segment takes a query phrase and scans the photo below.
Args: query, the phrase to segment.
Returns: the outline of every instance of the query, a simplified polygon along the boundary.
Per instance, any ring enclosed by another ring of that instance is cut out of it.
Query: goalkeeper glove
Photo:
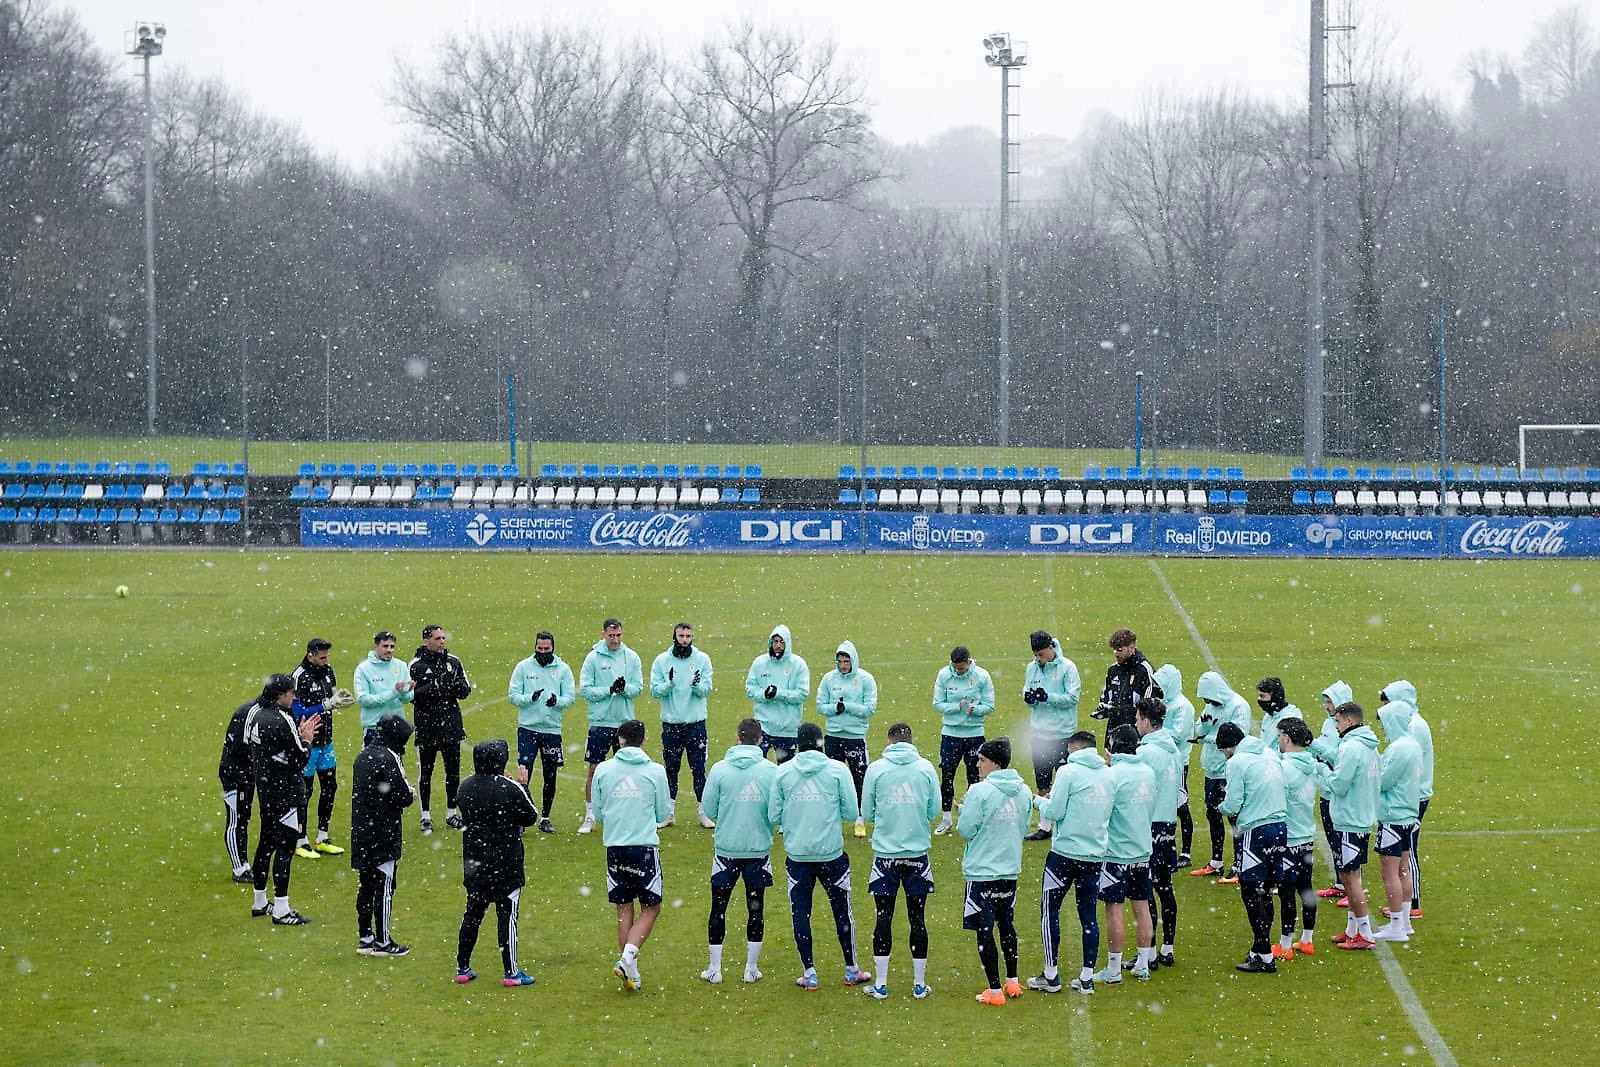
[[[1110,707],[1102,702],[1094,710],[1091,714],[1091,718],[1101,720],[1108,718],[1110,713]]]
[[[1047,702],[1048,697],[1046,691],[1043,687],[1036,687],[1033,692],[1035,703],[1040,703]]]
[[[336,709],[350,706],[355,703],[355,697],[348,689],[336,688],[326,706]]]

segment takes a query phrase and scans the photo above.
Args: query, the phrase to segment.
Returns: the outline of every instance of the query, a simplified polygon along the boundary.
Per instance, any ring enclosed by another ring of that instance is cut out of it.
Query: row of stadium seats
[[[395,463],[303,463],[297,468],[300,479],[432,479],[445,478],[488,479],[521,477],[517,464]],[[541,464],[538,475],[543,479],[589,479],[634,480],[673,479],[760,480],[764,475],[760,465],[676,464],[550,464]]]
[[[242,522],[242,512],[236,508],[202,508],[104,507],[22,507],[0,506],[0,523],[23,524],[39,523],[90,524],[202,525],[217,524],[230,525]]]
[[[1600,482],[1600,468],[1530,468],[1520,471],[1515,467],[1460,467],[1443,469],[1443,481],[1448,482],[1506,482],[1587,483]],[[1439,480],[1439,472],[1432,468],[1354,468],[1294,467],[1289,475],[1292,481],[1376,482],[1405,481],[1431,482]]]
[[[1464,509],[1550,511],[1589,510],[1600,498],[1600,492],[1555,490],[1446,490],[1442,498],[1436,490],[1361,490],[1295,490],[1291,501],[1298,508],[1383,509],[1405,511],[1437,509],[1442,503],[1446,510]]]
[[[1047,511],[1120,510],[1211,508],[1244,509],[1248,504],[1248,494],[1245,490],[1159,489],[1004,489],[902,489],[881,487],[866,489],[864,498],[855,488],[840,489],[838,503],[848,506],[915,507],[952,513],[982,510],[1006,513]]]
[[[174,500],[243,500],[246,495],[245,485],[217,483],[205,485],[197,481],[186,486],[178,482],[137,484],[111,483],[7,482],[0,492],[0,499],[13,504],[19,501],[110,501],[133,500],[149,501]]]
[[[427,484],[371,485],[342,482],[333,486],[299,484],[291,489],[289,499],[294,502],[340,506],[433,504],[460,507],[663,507],[723,504],[760,504],[762,491],[756,486],[677,486],[543,485],[533,486],[503,481],[431,486]]]
[[[659,478],[663,479],[755,481],[765,477],[761,465],[677,464],[586,464],[543,464],[540,468],[540,478],[577,479],[650,480]]]
[[[10,461],[0,460],[0,475],[16,474],[27,475],[85,475],[108,476],[133,475],[168,475],[172,473],[170,463],[141,461]]]
[[[867,466],[841,465],[837,477],[842,481],[879,480],[910,480],[926,482],[978,481],[1062,481],[1061,468],[1054,466],[1037,467],[1029,466]],[[1084,468],[1081,481],[1243,481],[1245,476],[1241,467],[1143,467],[1089,466]]]

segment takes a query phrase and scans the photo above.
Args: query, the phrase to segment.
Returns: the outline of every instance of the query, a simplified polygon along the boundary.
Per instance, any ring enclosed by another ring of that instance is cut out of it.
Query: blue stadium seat
[[[312,489],[311,498],[314,502],[319,502],[328,501],[331,496],[331,491],[329,487],[325,485],[317,485]]]
[[[759,503],[761,498],[759,488],[754,486],[745,486],[741,492],[741,503]]]
[[[17,508],[10,506],[0,506],[0,522],[7,523],[15,522],[17,517]]]
[[[738,503],[739,499],[739,491],[737,487],[729,485],[721,487],[720,498],[721,503],[727,504]]]
[[[1246,490],[1238,489],[1228,491],[1228,502],[1230,506],[1246,506],[1248,503],[1248,494]]]
[[[172,525],[177,523],[179,519],[179,511],[175,508],[163,508],[158,515],[158,523],[164,525]]]
[[[74,507],[61,507],[58,512],[57,521],[64,523],[74,523],[77,521],[78,509]]]
[[[207,492],[206,487],[197,483],[189,486],[184,497],[190,500],[204,500],[207,496]]]
[[[25,487],[22,483],[12,482],[6,484],[3,491],[3,498],[9,500],[17,500],[22,498],[25,492]]]
[[[17,509],[16,521],[20,523],[31,523],[37,521],[37,509],[32,506],[24,506]]]
[[[1584,481],[1590,483],[1600,481],[1600,468],[1586,468],[1584,472]]]
[[[487,463],[482,465],[479,470],[480,476],[484,478],[496,478],[500,477],[500,468],[498,464]]]
[[[922,466],[919,473],[919,477],[925,480],[936,480],[938,477],[938,468],[935,466]]]
[[[520,468],[516,463],[506,464],[500,466],[500,476],[503,478],[515,478],[520,477]]]
[[[112,464],[108,461],[96,461],[92,473],[99,475],[106,475],[112,473]]]
[[[1018,480],[1021,476],[1019,468],[1015,466],[1003,466],[1000,470],[1000,479],[1010,481]]]
[[[660,467],[656,464],[645,464],[640,467],[639,476],[646,479],[654,479],[660,477],[661,472]]]
[[[243,476],[249,474],[248,465],[243,462],[236,462],[232,464],[231,474],[237,476]],[[221,471],[217,470],[217,465],[213,463],[213,474],[224,473]],[[160,473],[159,468],[157,473]]]
[[[298,468],[298,475],[303,478],[315,477],[317,469],[315,463],[301,463]]]
[[[179,519],[179,524],[190,525],[199,523],[201,515],[200,509],[194,508],[186,508],[181,513]]]
[[[1317,490],[1314,494],[1314,505],[1319,506],[1332,507],[1334,503],[1333,493],[1328,490]]]
[[[615,464],[604,464],[599,471],[599,476],[606,478],[616,478],[620,476],[620,466]]]
[[[903,465],[900,469],[900,477],[903,479],[914,479],[919,477],[919,469],[917,466]]]
[[[583,478],[590,479],[601,477],[601,469],[599,464],[580,464],[580,473]]]
[[[222,523],[230,525],[237,524],[242,521],[242,514],[239,508],[227,508],[222,511],[221,516]]]
[[[862,468],[862,477],[868,479],[874,479],[878,477],[877,467],[873,466],[866,466]]]
[[[838,500],[839,504],[858,504],[860,501],[857,490],[851,487],[845,487],[840,490]]]
[[[1244,480],[1244,472],[1242,467],[1227,467],[1225,470],[1225,477],[1230,480]]]
[[[132,473],[142,475],[152,473],[152,467],[150,461],[138,461],[133,464]]]
[[[424,463],[420,465],[420,476],[426,478],[435,478],[439,476],[439,468],[437,464],[431,463]]]
[[[1224,490],[1214,488],[1207,491],[1207,502],[1209,506],[1226,506],[1228,501],[1227,494]]]
[[[883,479],[888,480],[896,480],[898,477],[897,467],[893,465],[888,465],[881,468],[878,476]],[[868,477],[871,477],[872,468],[867,468]]]
[[[628,479],[637,479],[641,477],[641,470],[639,466],[634,464],[624,464],[621,468],[621,477]]]
[[[1037,480],[1040,476],[1040,469],[1037,467],[1023,466],[1020,472],[1020,478],[1024,480]]]
[[[46,522],[51,523],[58,521],[58,513],[56,507],[47,506],[39,508],[38,513],[38,521],[42,523]]]
[[[392,463],[383,463],[380,469],[381,475],[386,478],[394,478],[400,476],[400,469],[398,464]]]
[[[1373,470],[1373,477],[1379,481],[1390,481],[1394,480],[1394,471],[1390,468],[1380,467]]]
[[[1408,467],[1398,467],[1394,469],[1392,476],[1395,480],[1406,481],[1412,480],[1415,477],[1413,469]]]
[[[475,463],[462,463],[459,468],[459,476],[463,478],[475,478],[479,477],[479,465]]]
[[[63,499],[66,495],[66,486],[62,483],[53,482],[45,486],[45,499]]]
[[[683,466],[682,471],[682,476],[686,479],[695,479],[701,477],[701,469],[699,465],[695,464],[688,464]]]
[[[1340,467],[1335,467],[1329,472],[1329,476],[1332,480],[1341,481],[1348,481],[1350,478],[1350,472],[1348,468]]]
[[[221,522],[222,517],[220,509],[214,508],[207,508],[202,512],[201,522],[207,524],[212,524]]]
[[[226,487],[225,492],[225,499],[234,500],[244,499],[246,495],[246,490],[244,485],[240,484],[233,484]]]
[[[960,475],[959,468],[952,466],[941,466],[939,476],[940,480],[951,481],[958,479]]]
[[[123,460],[113,462],[111,473],[115,475],[124,475],[133,473],[133,463]]]
[[[977,466],[961,466],[959,477],[965,480],[976,480],[979,475],[979,470]]]
[[[444,463],[440,464],[438,473],[440,477],[445,477],[454,478],[459,476],[458,466],[454,463]]]
[[[845,481],[855,480],[857,476],[857,471],[854,465],[841,465],[838,469],[838,479]]]
[[[132,507],[122,507],[117,514],[117,521],[123,523],[133,523],[138,521],[139,509]]]
[[[31,500],[43,499],[45,495],[45,489],[43,483],[31,482],[26,485],[23,498]]]
[[[998,480],[999,476],[998,468],[993,466],[982,466],[980,474],[981,479],[991,481]]]
[[[1204,476],[1203,468],[1196,466],[1186,468],[1184,476],[1186,480],[1195,481],[1202,480]]]
[[[1516,467],[1501,467],[1499,473],[1501,481],[1510,481],[1514,482],[1519,480],[1519,473]]]
[[[140,508],[138,514],[138,522],[142,524],[155,524],[158,520],[158,510],[152,507]]]
[[[123,485],[119,483],[110,483],[105,486],[103,492],[102,499],[110,501],[118,501],[122,499],[125,491]]]
[[[303,485],[298,485],[291,488],[289,499],[292,501],[306,501],[311,499],[311,488]]]
[[[1582,479],[1582,473],[1580,469],[1576,468],[1566,468],[1563,472],[1563,480],[1570,482],[1578,481]]]
[[[1312,505],[1312,493],[1308,490],[1301,489],[1293,491],[1293,505],[1300,506],[1308,507]]]
[[[12,473],[12,462],[0,460],[0,474],[7,474]]]
[[[663,464],[661,470],[661,476],[665,479],[675,479],[680,477],[680,469],[678,465],[674,464]]]
[[[1223,469],[1219,466],[1215,467],[1205,467],[1203,476],[1207,480],[1223,480]]]
[[[198,461],[193,464],[191,474],[199,476],[208,476],[211,472],[210,463],[205,461]]]
[[[334,463],[323,462],[318,465],[318,477],[336,477],[338,474],[338,465]]]
[[[1045,466],[1042,471],[1042,475],[1043,479],[1053,481],[1060,480],[1060,468],[1055,466]]]
[[[863,502],[869,505],[875,505],[878,501],[878,494],[876,489],[869,487],[864,493]]]
[[[1479,469],[1477,478],[1481,481],[1498,481],[1499,477],[1498,468],[1492,467],[1484,467]]]
[[[723,478],[736,480],[743,477],[743,471],[741,465],[724,465],[723,474]],[[892,471],[894,468],[885,468],[885,472]]]
[[[66,486],[65,497],[71,500],[81,500],[84,495],[84,485],[80,483],[73,483]]]
[[[1083,472],[1083,479],[1087,481],[1097,481],[1101,480],[1103,476],[1101,468],[1097,466],[1086,466]]]
[[[1457,482],[1469,482],[1477,480],[1477,473],[1473,468],[1467,467],[1456,468],[1454,477]]]
[[[703,477],[710,479],[721,478],[721,466],[718,464],[708,464],[704,466]]]
[[[434,499],[435,492],[434,487],[422,482],[413,489],[413,500],[417,502],[428,502]],[[441,499],[447,499],[451,495],[449,490],[442,490]]]
[[[1101,477],[1105,480],[1121,480],[1123,477],[1123,469],[1119,466],[1106,466],[1101,473]]]
[[[1358,467],[1353,470],[1353,479],[1360,481],[1368,481],[1372,480],[1373,474],[1372,469],[1368,468]]]
[[[1436,474],[1434,469],[1430,467],[1422,467],[1416,469],[1413,475],[1414,479],[1420,481],[1432,481],[1436,480]]]
[[[338,477],[353,478],[357,476],[359,468],[357,464],[350,462],[348,463],[340,463],[338,466]]]
[[[580,472],[578,464],[562,464],[559,469],[560,473],[559,476],[564,479],[574,479],[578,477]]]
[[[87,474],[91,473],[91,464],[86,461],[74,461],[71,466],[71,473],[76,474]]]
[[[400,473],[402,477],[414,478],[419,475],[419,465],[415,463],[403,463],[400,468]]]
[[[363,478],[372,478],[377,476],[378,472],[378,468],[376,463],[361,463],[353,474]]]

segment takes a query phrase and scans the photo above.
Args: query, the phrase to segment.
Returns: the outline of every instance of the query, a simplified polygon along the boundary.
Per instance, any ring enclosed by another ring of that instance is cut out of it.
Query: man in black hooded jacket
[[[460,743],[466,738],[459,701],[470,695],[472,687],[460,659],[447,651],[448,634],[441,625],[431,624],[423,628],[423,643],[408,667],[413,684],[413,713],[416,725],[416,744],[419,757],[421,824],[424,835],[432,832],[430,799],[432,775],[436,755],[443,757],[447,808],[446,824],[459,830],[463,825],[457,810],[457,793],[460,780]]]
[[[402,715],[387,713],[377,721],[374,740],[357,755],[352,772],[351,865],[359,873],[357,908],[360,955],[395,958],[409,953],[409,947],[394,942],[390,928],[398,862],[402,854],[402,812],[415,801],[413,791],[404,774],[402,755],[414,728]]]
[[[498,938],[504,972],[504,987],[530,986],[536,980],[522,971],[517,960],[517,931],[520,890],[525,883],[523,834],[527,827],[535,825],[541,816],[523,784],[505,776],[510,750],[505,740],[493,739],[480,742],[473,748],[474,773],[462,783],[458,798],[464,822],[463,853],[463,884],[468,895],[458,941],[458,984],[477,978],[470,964],[482,920],[491,902],[496,906]]]
[[[300,813],[306,801],[303,771],[307,761],[310,740],[321,726],[320,716],[313,715],[296,724],[293,716],[294,680],[287,674],[274,674],[266,680],[261,694],[246,717],[245,736],[262,824],[252,867],[254,894],[252,916],[270,916],[275,925],[302,925],[310,921],[290,906],[288,896],[294,850],[302,829]],[[275,895],[269,906],[267,894],[269,866]]]

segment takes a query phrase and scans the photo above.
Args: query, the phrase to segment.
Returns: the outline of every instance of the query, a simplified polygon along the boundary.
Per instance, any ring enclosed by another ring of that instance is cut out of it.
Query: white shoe
[[[747,968],[744,973],[743,977],[743,981],[747,983],[753,983],[759,981],[763,976],[762,972],[758,969],[754,968]]]
[[[953,829],[953,821],[947,812],[940,821],[933,831],[935,835],[945,835]]]
[[[709,829],[715,828],[716,824],[705,812],[701,807],[698,811],[698,820],[701,827]]]
[[[595,821],[592,815],[586,815],[580,824],[577,832],[580,834],[587,834],[593,832]]]
[[[1390,923],[1374,932],[1373,941],[1405,943],[1409,941],[1409,934],[1403,929]]]
[[[714,969],[709,967],[700,973],[700,977],[709,983],[714,985],[722,983],[723,979],[722,972],[718,969]]]
[[[657,829],[663,829],[675,825],[675,815],[671,815],[666,819],[657,823]]]

